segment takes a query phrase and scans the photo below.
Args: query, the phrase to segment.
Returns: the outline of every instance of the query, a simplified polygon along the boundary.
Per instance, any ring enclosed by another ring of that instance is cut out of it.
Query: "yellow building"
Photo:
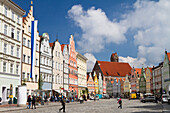
[[[151,68],[147,67],[146,70],[145,75],[146,73],[146,93],[151,93],[151,75],[152,77],[151,72]]]
[[[128,75],[126,75],[126,78],[124,82],[124,91],[125,95],[129,93],[131,93],[130,90],[131,86],[129,80]]]
[[[98,78],[96,72],[94,72],[93,78],[94,76],[95,89],[95,94],[99,94],[99,85]]]

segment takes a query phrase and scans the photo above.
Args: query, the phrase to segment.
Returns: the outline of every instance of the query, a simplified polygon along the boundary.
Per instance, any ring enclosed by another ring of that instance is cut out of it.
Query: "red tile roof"
[[[53,47],[53,43],[49,43],[50,47]]]
[[[170,62],[170,53],[167,53],[167,55]]]
[[[63,52],[65,44],[62,44],[61,47],[62,52]]]
[[[143,69],[140,68],[135,68],[136,72],[136,75],[138,71],[139,76],[141,74],[141,70]]]
[[[132,67],[131,69],[131,66],[127,63],[117,62],[113,62],[101,61],[97,61],[99,66],[100,66],[101,71],[102,71],[105,76],[118,76],[125,77],[127,73],[129,75],[130,75]]]

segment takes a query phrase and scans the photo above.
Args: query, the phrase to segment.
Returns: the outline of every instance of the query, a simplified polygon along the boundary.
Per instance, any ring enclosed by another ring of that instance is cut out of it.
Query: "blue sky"
[[[170,41],[168,36],[170,36],[169,30],[170,18],[169,10],[170,2],[167,0],[158,1],[160,0],[106,0],[49,0],[51,1],[43,0],[33,0],[34,10],[34,17],[39,21],[38,25],[38,29],[41,34],[45,32],[49,33],[50,38],[50,42],[52,42],[57,38],[61,44],[68,43],[70,34],[73,34],[75,38],[77,51],[89,58],[88,65],[93,65],[95,59],[100,60],[109,61],[112,51],[117,52],[120,57],[120,61],[125,62],[129,62],[131,66],[140,67],[144,64],[146,66],[151,66],[156,65],[162,61],[164,54],[164,50],[170,49],[169,44]],[[20,6],[27,12],[29,11],[31,0],[12,0]],[[162,37],[163,41],[159,41]],[[88,67],[90,70],[90,66]]]

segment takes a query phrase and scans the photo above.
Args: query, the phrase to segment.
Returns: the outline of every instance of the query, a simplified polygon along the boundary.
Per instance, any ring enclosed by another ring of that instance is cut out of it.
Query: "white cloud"
[[[119,58],[120,62],[124,62],[129,63],[129,64],[131,67],[140,68],[143,66],[147,66],[145,65],[146,63],[146,59],[144,58],[136,59],[138,58],[128,57],[130,56],[125,57],[119,56]]]
[[[134,37],[133,35],[134,40],[134,44],[138,49],[137,58],[128,57],[123,60],[130,60],[130,62],[139,62],[137,63],[143,62],[147,65],[151,65],[160,63],[163,59],[165,49],[170,51],[170,45],[169,47],[170,41],[170,0],[149,1],[145,0],[137,0],[133,5],[133,11],[127,13],[122,15],[122,19],[118,22],[109,20],[105,13],[105,12],[100,9],[96,9],[93,7],[87,10],[88,11],[83,10],[82,6],[80,5],[76,5],[71,8],[68,12],[69,17],[73,19],[75,21],[76,25],[80,27],[82,29],[83,33],[80,41],[77,42],[79,47],[80,48],[81,48],[83,52],[92,52],[90,53],[100,52],[105,49],[105,45],[111,43],[116,44],[120,44],[126,41],[128,38],[125,37],[125,33],[133,31]],[[128,48],[125,48],[126,51],[128,51]],[[114,19],[112,20],[116,20],[118,19]]]
[[[96,61],[96,59],[94,55],[90,53],[87,53],[83,55],[88,59],[87,62],[87,71],[90,72],[91,72],[93,68]]]
[[[75,21],[76,25],[80,27],[82,30],[83,31],[82,38],[79,42],[78,40],[78,45],[83,51],[84,52],[99,52],[104,49],[105,45],[109,43],[112,43],[119,44],[126,41],[126,39],[124,35],[123,35],[126,31],[125,27],[122,26],[115,22],[109,20],[104,12],[100,9],[95,9],[95,7],[92,7],[86,11],[84,11],[81,5],[74,5],[68,12],[69,17],[73,19]]]
[[[168,0],[160,0],[159,2],[151,1],[144,1],[138,0],[134,5],[134,11],[125,15],[124,16],[124,20],[123,20],[119,23],[124,26],[126,26],[127,29],[130,29],[138,32],[134,35],[134,43],[138,48],[138,59],[143,58],[145,58],[147,62],[145,63],[148,65],[157,64],[164,60],[163,59],[164,51],[165,49],[170,50],[170,45],[169,47],[170,41],[170,11],[170,1]]]

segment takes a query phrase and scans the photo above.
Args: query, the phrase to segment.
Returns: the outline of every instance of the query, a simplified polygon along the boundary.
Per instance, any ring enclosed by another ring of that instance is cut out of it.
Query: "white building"
[[[43,33],[43,35],[42,35],[40,43],[41,43],[40,48],[40,76],[42,76],[43,82],[43,84],[42,89],[45,90],[52,90],[52,52],[51,48],[49,44],[49,37],[48,33]]]
[[[54,41],[56,42],[50,43],[50,45],[52,48],[53,64],[53,84],[52,89],[58,92],[59,93],[61,93],[61,88],[63,88],[63,57],[61,49],[61,46],[58,40]]]
[[[31,29],[32,25],[31,27],[31,22],[35,20],[33,14],[33,6],[31,6],[27,16],[23,18],[23,36],[22,53],[22,57],[23,55],[22,60],[22,85],[25,82],[27,86],[27,95],[32,95],[34,90],[38,89],[39,72],[39,55],[40,57],[39,53],[40,39],[38,31],[37,30],[36,48],[35,57],[34,72],[34,76],[33,74],[31,79],[30,77],[31,63]]]
[[[87,85],[87,61],[88,59],[84,56],[77,52],[77,60],[78,74],[78,96],[80,96],[84,93],[85,94],[86,93],[87,95],[86,91]]]
[[[69,60],[69,45],[67,44],[62,44],[61,47],[62,52],[63,56],[63,62],[64,60],[63,64],[64,68],[63,72],[64,76],[63,74],[64,80],[64,89],[65,91],[69,91],[69,66],[68,68]]]
[[[21,72],[20,67],[21,69],[21,57],[22,37],[22,18],[25,13],[25,11],[16,4],[10,0],[0,0],[0,97],[1,97],[3,102],[7,101],[7,96],[8,98],[11,92],[13,96],[13,97],[17,96],[17,86],[20,85],[21,81],[20,78]],[[10,86],[12,86],[12,90],[10,92]]]

